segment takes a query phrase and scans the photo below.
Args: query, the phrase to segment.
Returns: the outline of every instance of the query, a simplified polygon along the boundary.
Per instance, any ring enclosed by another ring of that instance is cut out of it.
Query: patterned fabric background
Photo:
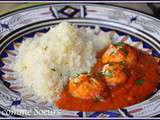
[[[27,7],[35,5],[44,4],[43,2],[39,3],[29,3],[25,2],[27,3],[0,3],[0,15],[11,11],[14,10],[15,10]],[[146,5],[148,4],[134,4],[136,3],[132,4],[126,4],[122,3],[124,4],[120,3],[122,4],[114,4],[116,5],[125,7],[130,8],[137,10],[143,11],[150,14],[153,14],[152,10]]]

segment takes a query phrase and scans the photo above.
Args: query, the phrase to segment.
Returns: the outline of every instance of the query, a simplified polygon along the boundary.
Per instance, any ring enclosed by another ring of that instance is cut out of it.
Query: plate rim
[[[62,2],[58,3],[57,2],[55,3],[44,3],[39,5],[35,5],[22,8],[14,10],[11,11],[0,15],[0,20],[3,18],[11,16],[13,14],[17,14],[15,13],[26,11],[24,10],[35,8],[52,5],[84,5],[88,4],[86,5],[104,6],[104,7],[108,6],[122,9],[136,12],[149,17],[155,20],[160,22],[160,19],[157,18],[151,14],[143,11],[131,8],[129,8],[122,6],[113,4],[105,3],[93,3],[87,2],[89,3],[85,2],[87,3],[77,2],[66,2],[60,3]]]
[[[15,10],[12,11],[4,14],[0,15],[0,19],[2,19],[6,17],[13,16],[11,15],[18,14],[20,12],[25,12],[23,11],[29,10],[33,8],[36,8],[37,6],[37,8],[45,6],[53,5],[57,4],[56,5],[60,4],[58,5],[84,5],[88,4],[86,5],[104,6],[104,7],[108,6],[112,7],[121,8],[125,10],[131,10],[133,12],[137,12],[141,14],[149,17],[159,22],[160,22],[160,19],[157,18],[152,15],[142,11],[137,10],[130,8],[119,6],[118,5],[104,4],[90,3],[71,3],[65,2],[67,3],[47,3],[39,5],[35,5],[28,7],[23,8]]]

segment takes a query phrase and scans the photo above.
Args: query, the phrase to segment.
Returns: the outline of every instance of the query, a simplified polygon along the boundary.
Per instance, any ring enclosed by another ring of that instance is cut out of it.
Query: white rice
[[[96,53],[101,49],[109,45],[111,41],[109,33],[101,32],[97,35],[95,34],[99,29],[94,30],[89,28],[82,28],[80,29],[66,22],[63,22],[53,28],[50,28],[49,32],[46,33],[41,36],[40,37],[36,36],[32,39],[26,39],[21,45],[18,50],[18,54],[13,64],[13,68],[16,72],[18,77],[22,78],[25,85],[33,90],[36,95],[44,99],[49,101],[53,101],[58,99],[62,90],[66,84],[69,78],[77,74],[75,73],[90,72],[91,67],[96,61]]]

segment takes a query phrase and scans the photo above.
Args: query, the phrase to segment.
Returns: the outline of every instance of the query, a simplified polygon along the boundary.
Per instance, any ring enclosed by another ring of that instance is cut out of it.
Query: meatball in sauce
[[[76,77],[69,79],[68,84],[62,92],[61,97],[57,102],[56,100],[56,105],[60,108],[69,110],[86,111],[103,111],[116,109],[133,105],[140,102],[145,100],[150,95],[155,91],[160,81],[160,76],[158,72],[158,64],[155,59],[150,55],[135,48],[121,42],[116,42],[118,43],[113,43],[107,48],[97,53],[97,63],[93,67],[90,73],[85,74],[83,73]]]

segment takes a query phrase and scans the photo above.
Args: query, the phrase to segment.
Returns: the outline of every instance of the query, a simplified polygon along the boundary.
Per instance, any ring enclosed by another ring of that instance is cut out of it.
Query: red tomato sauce
[[[110,88],[109,95],[102,101],[98,101],[90,99],[88,100],[72,97],[68,92],[67,87],[62,91],[61,97],[57,102],[56,100],[56,104],[59,108],[68,110],[85,111],[103,111],[116,109],[128,106],[130,106],[143,101],[150,95],[155,91],[160,79],[158,72],[158,64],[153,57],[143,52],[136,49],[136,48],[134,49],[138,51],[138,59],[136,64],[130,68],[130,73],[128,78],[126,82],[111,89]],[[102,77],[96,74],[100,72],[102,65],[101,61],[101,57],[105,50],[103,50],[97,54],[97,62],[94,66],[93,71],[92,69],[91,73],[93,77],[97,77],[103,81],[103,78],[100,78]],[[143,76],[143,83],[140,82],[140,80]]]

